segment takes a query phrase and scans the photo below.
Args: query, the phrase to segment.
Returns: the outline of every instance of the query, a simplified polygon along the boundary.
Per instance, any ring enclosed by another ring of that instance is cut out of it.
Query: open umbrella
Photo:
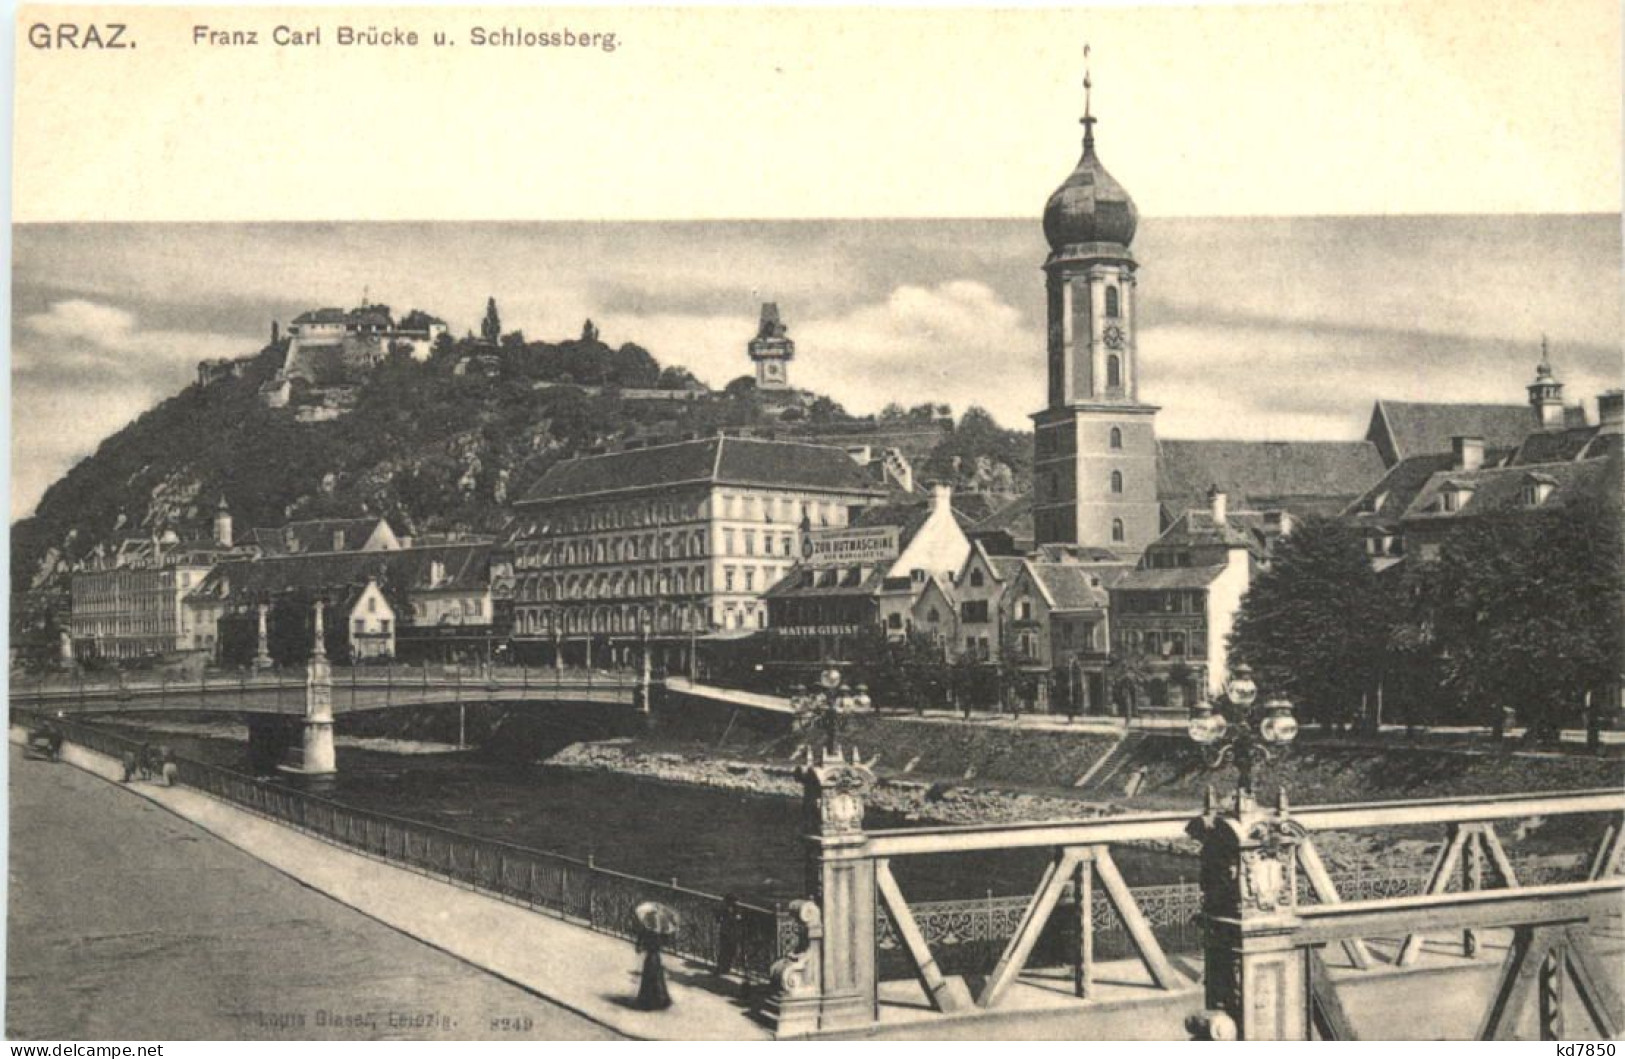
[[[680,915],[672,908],[656,901],[648,901],[639,904],[634,910],[634,917],[640,926],[649,933],[664,937],[675,935],[680,927]]]

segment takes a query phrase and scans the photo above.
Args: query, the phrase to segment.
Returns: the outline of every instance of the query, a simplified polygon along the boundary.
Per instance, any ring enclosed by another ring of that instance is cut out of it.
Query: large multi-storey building
[[[99,551],[72,575],[70,633],[75,658],[137,659],[190,651],[212,651],[216,645],[214,627],[200,623],[183,601],[219,561],[251,553],[233,542],[231,516],[222,499],[215,515],[213,538],[182,541],[173,532],[146,538],[128,538],[109,557]]]
[[[830,447],[731,437],[716,437],[567,460],[551,468],[516,506],[524,523],[514,545],[515,639],[526,657],[551,657],[560,650],[574,664],[622,658],[644,633],[671,643],[716,631],[726,635],[767,627],[767,610],[761,596],[795,564],[802,527],[847,526],[855,512],[882,499],[886,493],[843,451]]]

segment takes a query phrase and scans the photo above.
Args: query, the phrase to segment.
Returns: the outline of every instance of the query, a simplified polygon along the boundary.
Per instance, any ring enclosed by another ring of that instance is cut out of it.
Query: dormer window
[[[1446,484],[1440,495],[1440,510],[1445,513],[1455,513],[1461,511],[1471,499],[1474,488],[1469,484],[1461,482],[1451,482]]]
[[[980,567],[972,570],[969,579],[971,586],[976,587],[982,587],[984,584],[984,577]]]
[[[1545,503],[1555,488],[1556,482],[1551,477],[1541,474],[1532,474],[1526,477],[1522,487],[1522,501],[1525,507],[1538,507]]]

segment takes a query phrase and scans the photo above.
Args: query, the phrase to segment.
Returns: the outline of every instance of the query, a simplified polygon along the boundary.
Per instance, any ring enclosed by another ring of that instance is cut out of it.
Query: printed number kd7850
[[[1569,1044],[1558,1044],[1556,1054],[1560,1057],[1578,1057],[1582,1059],[1589,1057],[1613,1057],[1615,1053],[1615,1045],[1611,1043],[1571,1043]]]

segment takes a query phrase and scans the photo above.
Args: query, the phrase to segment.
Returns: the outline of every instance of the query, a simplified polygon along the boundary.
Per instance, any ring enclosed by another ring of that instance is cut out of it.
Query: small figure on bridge
[[[636,1006],[641,1009],[651,1011],[668,1009],[672,1002],[666,983],[661,955],[662,947],[678,931],[679,917],[674,909],[653,901],[639,904],[633,912],[638,932],[634,950],[644,955]]]
[[[50,724],[47,729],[46,748],[48,756],[51,761],[56,761],[60,759],[61,748],[64,741],[64,735],[60,727],[54,724]]]
[[[178,783],[178,767],[171,749],[166,746],[159,746],[160,774],[165,786],[170,788]]]
[[[121,756],[121,762],[123,769],[122,783],[131,783],[136,779],[139,762],[136,750],[126,749]]]
[[[731,893],[724,896],[718,919],[718,941],[715,974],[722,977],[730,974],[738,955],[744,923],[744,916],[737,894]]]

